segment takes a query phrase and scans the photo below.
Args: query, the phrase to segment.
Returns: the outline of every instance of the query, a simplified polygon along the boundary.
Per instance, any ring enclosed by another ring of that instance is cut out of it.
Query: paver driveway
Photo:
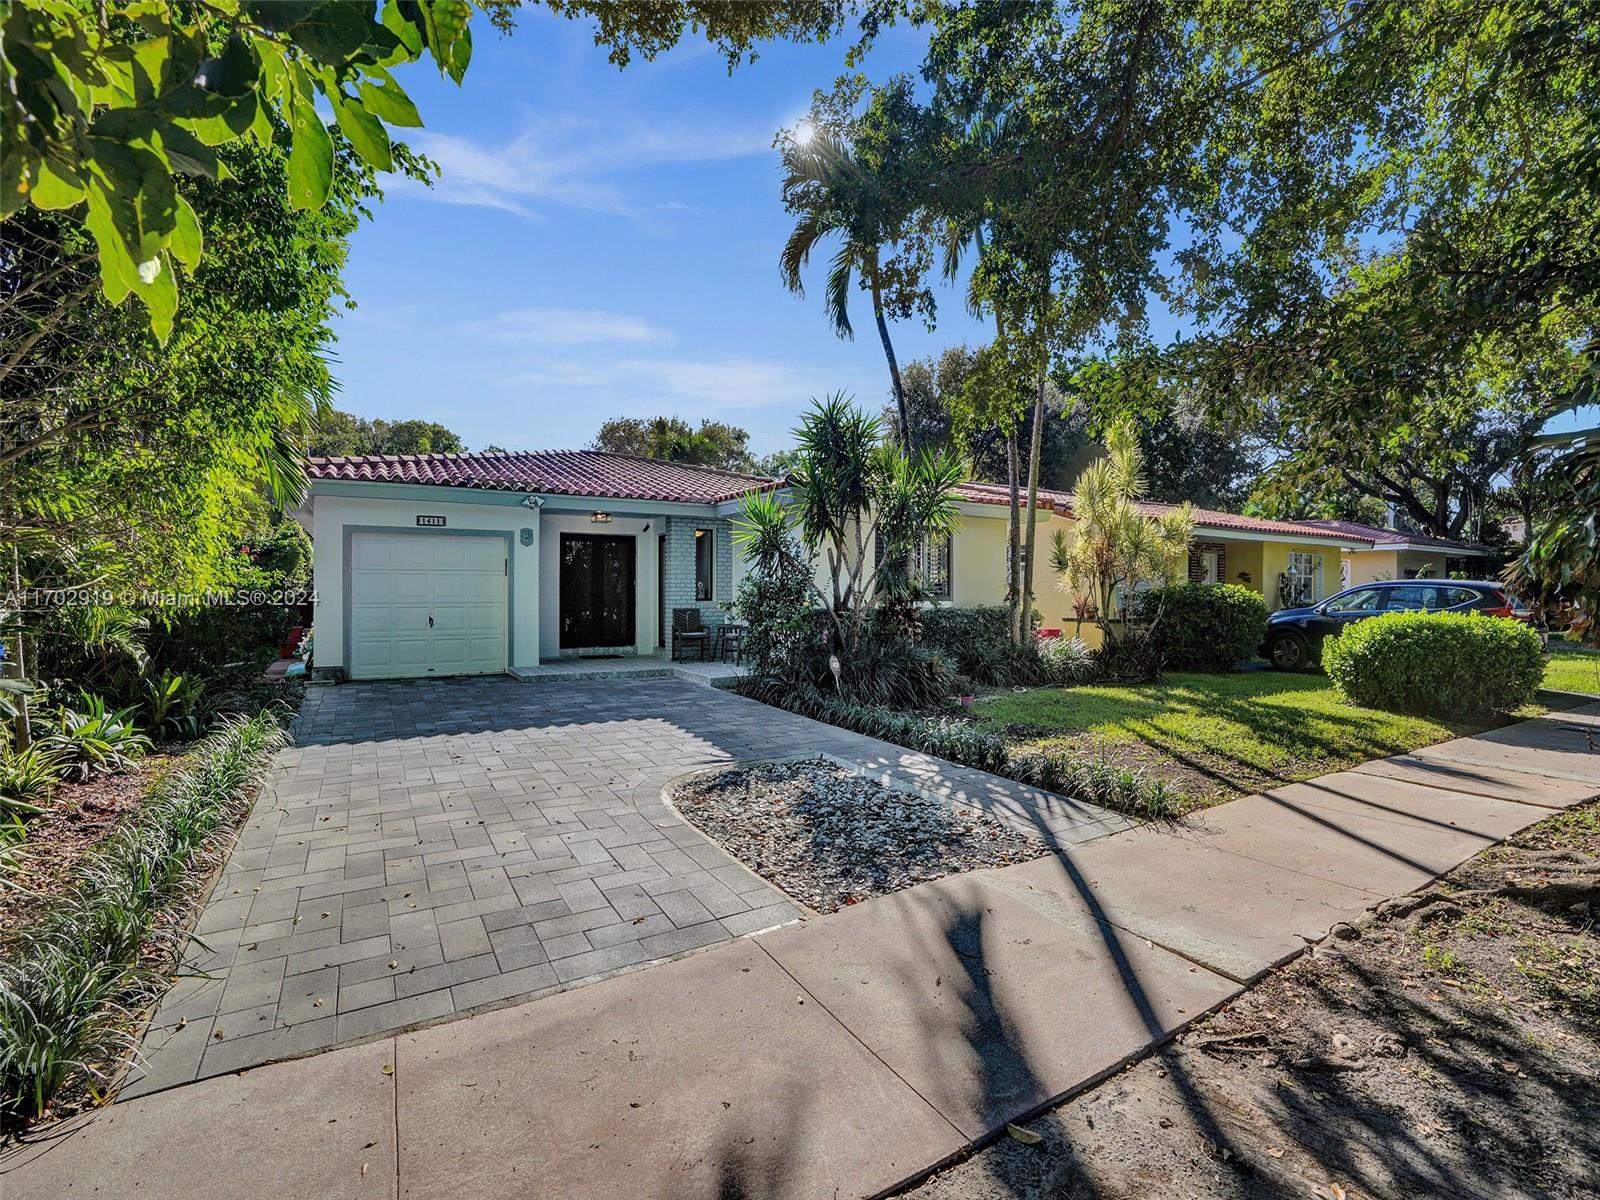
[[[695,684],[668,680],[529,683],[497,679],[313,687],[296,725],[295,746],[283,753],[202,916],[181,977],[155,1015],[139,1067],[122,1094],[134,1095],[565,987],[794,919],[799,911],[776,890],[709,842],[661,802],[661,789],[673,776],[720,761],[825,752],[987,809],[1059,840],[1077,841],[1126,826],[1120,818]]]

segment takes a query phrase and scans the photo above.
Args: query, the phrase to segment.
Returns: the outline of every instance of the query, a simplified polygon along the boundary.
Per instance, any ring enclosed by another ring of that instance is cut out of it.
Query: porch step
[[[737,677],[741,668],[731,663],[693,661],[673,662],[664,659],[642,658],[636,659],[589,661],[574,659],[543,662],[538,667],[512,667],[509,673],[517,679],[529,682],[552,682],[593,680],[670,678],[709,685]]]

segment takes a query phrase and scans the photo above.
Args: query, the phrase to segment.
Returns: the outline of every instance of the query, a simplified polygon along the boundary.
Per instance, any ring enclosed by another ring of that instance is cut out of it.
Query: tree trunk
[[[18,714],[13,724],[13,733],[16,749],[27,749],[32,743],[30,715],[27,695],[19,695],[17,699]],[[26,679],[24,633],[19,620],[15,641],[15,655],[10,665],[12,674],[19,679]],[[18,548],[12,545],[11,584],[13,595],[18,606],[19,617],[22,604],[20,572],[20,558]]]
[[[1007,435],[1007,454],[1009,497],[1008,524],[1008,577],[1007,598],[1009,618],[1009,632],[1013,644],[1020,645],[1022,625],[1020,598],[1021,578],[1020,541],[1019,450],[1017,432],[1013,428]]]
[[[1042,429],[1045,417],[1045,375],[1041,368],[1038,378],[1029,456],[1028,478],[1026,552],[1024,558],[1019,645],[1025,645],[1033,633],[1033,583],[1036,558],[1038,488],[1042,448]]]
[[[908,410],[900,371],[884,313],[880,286],[875,263],[870,282],[875,320],[888,365],[899,424],[899,439],[901,447],[909,453],[912,449]]]

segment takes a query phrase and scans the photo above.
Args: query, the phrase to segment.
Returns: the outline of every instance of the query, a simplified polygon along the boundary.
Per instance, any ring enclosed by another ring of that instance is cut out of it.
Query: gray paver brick
[[[480,917],[472,917],[443,924],[438,927],[439,939],[446,961],[461,960],[491,951],[489,936]]]

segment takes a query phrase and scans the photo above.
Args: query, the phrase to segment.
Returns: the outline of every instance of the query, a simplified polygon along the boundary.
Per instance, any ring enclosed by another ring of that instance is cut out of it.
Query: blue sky
[[[888,373],[863,293],[856,296],[854,342],[833,336],[816,291],[794,297],[778,282],[778,254],[792,223],[782,209],[774,134],[808,110],[811,93],[843,72],[848,38],[820,46],[770,45],[730,75],[719,55],[695,37],[653,63],[639,59],[621,72],[607,61],[585,22],[557,19],[537,9],[525,11],[516,34],[503,38],[481,22],[472,64],[460,89],[421,64],[403,77],[428,126],[407,139],[442,165],[444,175],[431,190],[398,180],[353,238],[345,281],[359,308],[337,320],[334,371],[342,386],[339,407],[370,417],[436,419],[460,433],[472,450],[493,443],[513,450],[586,446],[608,417],[667,415],[731,421],[748,430],[757,455],[790,445],[789,432],[809,398],[843,388],[875,411],[888,397]],[[966,313],[959,289],[942,288],[935,332],[916,320],[892,327],[901,362],[988,339],[986,329]],[[924,35],[907,28],[886,31],[862,67],[873,80],[916,68]],[[1172,334],[1171,318],[1152,312],[1152,332],[1161,341]],[[1594,412],[1561,418],[1556,429],[1594,421]],[[810,276],[819,290],[826,261],[818,259]]]
[[[783,211],[773,135],[808,110],[811,92],[841,74],[847,39],[819,46],[770,45],[731,75],[704,42],[690,42],[652,63],[637,59],[623,72],[609,64],[584,23],[553,19],[534,10],[507,39],[483,26],[462,88],[414,68],[403,79],[428,125],[407,138],[445,169],[432,191],[397,183],[353,239],[346,280],[359,308],[338,321],[335,372],[343,386],[339,406],[369,417],[437,419],[461,434],[472,449],[495,443],[514,449],[586,446],[606,417],[668,414],[733,421],[749,430],[756,454],[781,448],[808,398],[843,388],[875,408],[887,398],[889,376],[863,293],[856,302],[857,339],[838,340],[824,319],[818,293],[794,297],[778,281],[778,254],[792,222]],[[935,334],[916,321],[894,327],[901,361],[985,338],[953,289],[944,290]],[[878,80],[921,61],[921,35],[891,31],[864,66]]]

